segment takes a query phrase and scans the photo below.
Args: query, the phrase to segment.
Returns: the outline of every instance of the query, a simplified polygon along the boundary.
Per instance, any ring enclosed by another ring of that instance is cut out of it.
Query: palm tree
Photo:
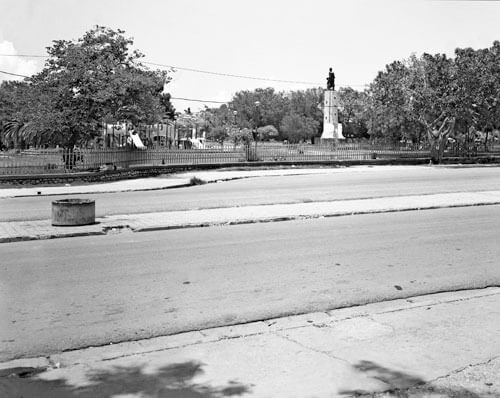
[[[13,119],[15,120],[10,120],[4,123],[3,129],[4,133],[4,139],[13,141],[15,149],[20,149],[26,145],[40,145],[43,143],[51,143],[53,136],[48,132],[37,130],[34,123],[30,122],[25,122]]]

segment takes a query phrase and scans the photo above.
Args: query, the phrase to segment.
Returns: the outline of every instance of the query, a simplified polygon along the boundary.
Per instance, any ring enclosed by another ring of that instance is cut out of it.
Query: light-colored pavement
[[[329,174],[342,172],[343,168],[279,168],[275,169],[237,170],[196,171],[196,172],[177,173],[159,177],[132,179],[106,183],[84,185],[48,186],[41,187],[17,188],[4,188],[0,189],[0,198],[31,196],[46,195],[83,194],[88,193],[121,192],[145,190],[153,190],[180,187],[189,185],[192,177],[196,177],[206,182],[226,181],[235,179],[246,178],[270,176],[305,175],[314,174]],[[372,168],[366,167],[359,167],[358,170],[363,171],[368,171]],[[392,171],[405,166],[391,166]],[[383,165],[376,169],[382,170],[388,168]]]
[[[453,168],[447,167],[410,167],[404,168],[370,167],[349,167],[321,173],[323,170],[311,170],[311,174],[277,176],[273,175],[253,178],[239,178],[221,183],[215,183],[171,189],[138,190],[122,192],[66,194],[65,198],[72,197],[95,200],[97,217],[114,215],[223,208],[247,206],[320,202],[343,200],[465,192],[500,191],[500,167]],[[50,219],[52,200],[63,198],[59,196],[47,195],[6,198],[0,198],[0,221],[25,221]],[[229,176],[226,172],[220,170],[214,177]],[[129,180],[124,187],[133,188],[135,182]]]
[[[498,170],[498,165],[484,166],[478,166],[473,167],[451,166],[354,166],[347,168],[342,167],[334,168],[329,167],[319,168],[306,168],[294,167],[267,169],[230,170],[222,169],[207,171],[202,170],[190,172],[176,173],[155,177],[123,180],[114,182],[89,184],[75,183],[62,186],[47,186],[27,187],[5,188],[0,185],[0,198],[22,197],[52,195],[65,195],[112,192],[123,192],[147,190],[156,190],[172,188],[188,185],[192,177],[196,177],[206,182],[226,181],[235,179],[272,176],[325,175],[352,173],[365,174],[382,174],[388,172],[392,173],[400,171],[411,174],[411,171],[420,171],[437,174],[442,170]]]
[[[407,242],[394,240],[405,252],[411,249],[417,235],[436,250],[426,252],[428,261],[420,267],[410,267],[403,261],[394,268],[394,256],[385,256],[378,246],[372,252],[374,258],[388,267],[387,281],[394,293],[391,297],[410,297],[406,299],[361,306],[195,331],[168,336],[66,352],[36,358],[17,360],[0,364],[0,396],[13,397],[197,397],[251,396],[258,397],[323,397],[350,396],[431,398],[470,397],[500,397],[500,288],[491,288],[418,297],[412,272],[423,272],[424,278],[418,282],[424,292],[432,284],[466,275],[470,287],[496,286],[495,254],[491,240],[476,239],[473,232],[469,241],[475,241],[476,255],[465,254],[458,246],[463,246],[456,233],[432,230],[442,225],[427,223],[428,230],[406,235]],[[96,225],[81,227],[52,227],[49,220],[0,223],[0,242],[109,233],[126,230],[137,231],[257,222],[411,210],[500,204],[500,190],[489,191],[412,195],[383,198],[288,204],[122,215],[99,218]],[[11,191],[0,189],[0,197],[35,195],[50,195],[91,192],[111,192],[185,185],[193,175],[208,181],[247,177],[249,172],[222,178],[218,172],[202,176],[197,172],[143,183],[138,180],[78,187],[23,188]],[[71,327],[79,326],[71,318],[86,309],[82,307],[73,314],[54,311],[57,293],[40,276],[44,269],[33,272],[19,262],[20,271],[32,283],[38,285],[51,299],[38,302],[26,297],[25,308],[39,309],[38,318],[44,318],[43,306],[54,312],[48,321],[55,335],[64,335],[64,318],[69,317]],[[102,308],[103,322],[111,326],[123,307],[110,305]],[[30,334],[29,326],[25,331],[20,323],[19,335],[1,339],[5,348],[11,346],[17,337]],[[220,299],[215,290],[211,293],[213,309],[204,309],[210,319],[212,310],[219,313]],[[373,265],[362,281],[375,279],[375,271],[384,277]],[[136,306],[135,312],[158,304],[157,299]],[[399,271],[409,280],[402,286],[393,277]],[[341,292],[347,269],[333,287]],[[190,285],[196,289],[196,273],[187,273]],[[3,297],[0,310],[9,312],[12,308]],[[436,256],[439,242],[450,250]],[[166,280],[158,275],[152,282],[164,286]],[[238,323],[238,314],[220,324]],[[36,321],[29,311],[15,313]],[[0,293],[5,293],[6,279],[1,278]],[[351,232],[347,237],[363,239],[364,235]],[[480,275],[479,265],[487,265],[489,270]],[[143,318],[130,319],[141,328]],[[77,287],[69,278],[64,288]],[[445,290],[453,289],[458,283],[443,285]],[[316,280],[310,285],[316,290],[322,281]],[[38,247],[31,247],[33,253],[45,253]],[[465,266],[458,271],[454,268],[460,261]],[[103,286],[102,293],[109,294],[110,286]],[[14,267],[3,264],[5,271],[13,271]],[[360,291],[359,305],[367,291]],[[94,270],[96,281],[103,276]],[[35,341],[37,333],[34,329],[30,332]],[[142,279],[143,268],[135,277]],[[27,285],[16,285],[20,292]],[[1,354],[8,357],[10,352],[2,350]],[[230,285],[225,285],[221,290],[227,292]],[[327,172],[339,172],[335,169],[323,169]],[[249,251],[261,250],[249,245]],[[197,308],[188,302],[191,312]],[[150,253],[152,260],[160,254]],[[312,171],[291,170],[287,173]],[[431,236],[442,236],[442,242]],[[467,275],[466,267],[474,267]],[[17,244],[1,246],[6,249]],[[289,309],[286,299],[282,304]]]
[[[241,325],[203,330],[158,338],[65,352],[44,357],[10,361],[0,365],[0,395],[7,397],[41,398],[76,397],[168,397],[201,398],[236,396],[247,397],[338,397],[481,398],[500,397],[500,287],[479,290],[437,294],[343,309],[275,319]]]
[[[116,229],[128,228],[135,232],[177,228],[236,224],[337,216],[347,215],[457,207],[500,204],[500,191],[485,191],[481,192],[468,192],[403,196],[380,198],[308,203],[283,204],[180,211],[115,215],[96,219],[97,224],[77,227],[53,227],[50,220],[0,222],[0,242],[10,242],[14,241],[103,234]]]
[[[211,327],[238,324],[288,315],[312,312],[439,292],[500,286],[499,258],[500,206],[476,206],[464,208],[440,209],[429,211],[399,212],[221,227],[195,228],[137,233],[119,233],[101,236],[0,244],[0,360],[53,353],[58,351],[172,334]]]

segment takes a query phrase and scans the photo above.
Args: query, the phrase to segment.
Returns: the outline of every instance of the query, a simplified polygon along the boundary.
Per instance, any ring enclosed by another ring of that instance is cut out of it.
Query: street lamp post
[[[255,159],[253,160],[258,160],[257,153],[258,130],[259,126],[260,116],[260,101],[256,101],[254,102],[255,106],[255,118],[254,122],[255,126],[253,134],[254,141],[255,143],[254,148],[255,146],[255,156],[254,154]]]
[[[236,129],[237,124],[236,123],[237,112],[238,113],[235,109],[233,112],[233,124]]]

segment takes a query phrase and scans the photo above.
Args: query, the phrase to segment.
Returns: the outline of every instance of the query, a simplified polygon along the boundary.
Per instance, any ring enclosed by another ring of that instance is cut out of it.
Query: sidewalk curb
[[[151,186],[133,186],[137,180],[149,180],[149,178],[138,177],[133,179],[111,181],[94,184],[80,185],[76,185],[62,186],[62,181],[60,186],[47,185],[26,187],[22,186],[2,187],[1,176],[0,177],[0,199],[7,199],[46,196],[77,195],[102,194],[107,194],[121,192],[150,191],[156,191],[180,188],[187,188],[195,185],[190,182],[190,177],[198,175],[195,170],[178,174],[172,175],[181,177],[187,174],[189,177],[183,178],[173,178],[165,177],[163,183]],[[229,171],[205,169],[199,170],[201,177],[207,184],[259,177],[302,175],[309,174],[300,172],[302,170],[340,170],[347,169],[349,166],[341,167],[322,167],[318,168],[299,165],[296,167],[277,166],[279,167],[239,167]],[[443,164],[429,166],[435,168],[459,168],[482,167],[500,167],[500,164]],[[208,178],[203,178],[203,173],[226,173],[243,172],[248,171],[250,174],[234,176],[220,177],[211,176]],[[84,189],[90,187],[99,187],[108,184],[115,185],[102,190]],[[428,167],[425,165],[399,165],[399,167]],[[276,173],[266,174],[253,174],[260,171],[276,171]],[[290,171],[296,170],[296,173],[278,173],[283,170]],[[372,168],[374,165],[361,165],[361,167]],[[392,166],[385,166],[381,165],[380,167],[398,167],[398,165]],[[124,187],[115,186],[117,184],[125,184]],[[166,174],[160,172],[160,176]],[[126,182],[128,181],[134,181],[134,183]],[[236,170],[241,168],[246,170]],[[71,191],[72,187],[76,190]],[[66,191],[58,192],[65,189]],[[7,194],[4,192],[11,192]]]
[[[38,187],[24,187],[2,188],[0,184],[0,199],[7,199],[31,197],[46,196],[77,195],[102,194],[143,191],[155,191],[179,188],[186,188],[194,186],[190,181],[191,177],[201,175],[201,178],[207,184],[263,177],[274,177],[315,174],[323,174],[322,170],[342,170],[346,167],[332,167],[320,168],[302,167],[256,168],[246,167],[251,170],[244,170],[243,174],[223,177],[224,173],[243,172],[240,170],[233,170],[225,171],[217,170],[213,171],[204,169],[200,171],[200,175],[193,171],[176,174],[177,178],[173,179],[166,178],[172,185],[166,185],[167,181],[160,185],[149,187],[115,187],[102,190],[85,190],[86,187],[99,187],[106,184],[126,183],[126,180],[121,180],[96,184],[69,186],[69,188],[81,188],[81,191],[68,192],[50,192],[50,190],[55,190],[67,187],[46,185]],[[22,191],[32,191],[32,193],[24,192],[5,195],[4,192],[9,190]],[[221,173],[218,177],[212,176],[207,179],[203,173],[212,173],[210,172]],[[317,171],[314,173],[304,173],[300,171],[305,169]],[[260,171],[277,171],[274,173],[254,174]],[[291,174],[283,171],[292,171]],[[189,175],[183,179],[184,175]],[[50,193],[43,192],[49,190]]]
[[[285,331],[311,327],[322,328],[328,325],[376,315],[416,310],[425,307],[430,307],[500,295],[500,286],[490,286],[473,289],[430,293],[426,294],[385,300],[324,311],[292,315],[285,315],[273,318],[253,321],[241,324],[212,327],[205,329],[188,331],[138,340],[132,340],[97,346],[83,347],[42,356],[11,359],[0,363],[0,369],[20,368],[53,369],[112,360],[120,358],[143,355],[196,345],[266,334],[274,334]]]
[[[102,224],[101,231],[93,231],[50,233],[42,235],[23,235],[0,238],[0,243],[9,243],[34,240],[43,240],[63,238],[106,235],[111,231],[118,230],[127,230],[133,232],[149,232],[180,229],[227,226],[301,220],[305,220],[347,216],[391,213],[425,210],[431,210],[451,208],[458,208],[500,205],[500,201],[479,201],[472,203],[463,203],[440,205],[429,205],[402,207],[392,207],[375,209],[348,211],[335,211],[328,213],[306,214],[297,214],[282,216],[256,217],[244,219],[228,219],[220,221],[205,221],[189,223],[156,225],[150,226],[134,226],[134,215],[130,215],[130,219],[122,221],[118,220],[117,221],[104,217],[97,220],[96,224]],[[236,208],[231,207],[222,209],[232,210]],[[122,218],[123,215],[112,216]],[[145,213],[148,214],[160,214],[158,213]]]
[[[184,188],[189,187],[194,185],[187,183],[178,183],[180,184],[173,185],[150,188],[133,189],[107,190],[95,192],[96,191],[88,192],[83,191],[81,192],[52,193],[30,194],[26,194],[7,196],[1,196],[1,190],[0,193],[0,199],[26,198],[30,197],[49,196],[57,196],[80,195],[103,194],[107,194],[121,192],[153,191],[164,190],[179,188]],[[217,181],[207,181],[207,183],[214,183]],[[41,190],[48,187],[44,186],[39,188]],[[233,179],[223,180],[224,181],[228,181]]]
[[[138,178],[135,176],[122,178],[122,174],[138,173],[140,177],[145,177],[163,174],[195,170],[209,170],[225,168],[242,167],[254,168],[263,167],[296,166],[316,166],[345,167],[361,165],[421,165],[428,164],[430,158],[404,158],[399,159],[333,160],[288,161],[235,162],[221,163],[205,163],[174,165],[140,166],[131,167],[127,169],[103,171],[44,174],[38,174],[0,175],[0,184],[7,183],[14,181],[45,180],[49,181],[58,179],[67,180],[101,181],[103,177],[108,181],[114,181],[133,178]]]
[[[106,231],[91,231],[93,232],[88,232],[60,234],[44,235],[35,235],[14,237],[0,238],[0,243],[12,243],[26,241],[43,240],[47,240],[63,238],[81,237],[92,236],[97,236],[106,235]]]
[[[73,181],[78,180],[91,182],[110,181],[118,181],[178,172],[196,170],[209,170],[225,168],[240,167],[256,168],[261,167],[292,167],[310,166],[347,167],[364,165],[368,166],[399,165],[424,165],[429,164],[430,157],[420,157],[418,158],[401,158],[397,159],[389,158],[354,160],[350,159],[338,160],[277,161],[263,161],[253,162],[249,161],[221,163],[205,163],[170,165],[142,166],[136,166],[125,169],[102,171],[84,171],[68,173],[36,174],[0,175],[0,185],[19,182],[34,180],[57,181]],[[500,163],[500,157],[490,155],[473,158],[454,157],[444,158],[440,165],[473,165],[496,164]]]
[[[392,213],[405,212],[409,211],[430,210],[452,208],[470,207],[496,205],[500,205],[500,201],[498,202],[488,202],[472,204],[462,204],[441,206],[415,207],[400,209],[366,210],[368,211],[350,211],[326,214],[308,215],[299,215],[283,217],[274,217],[255,219],[239,220],[227,222],[211,222],[164,226],[131,228],[128,226],[113,226],[113,228],[129,228],[134,232],[149,232],[167,230],[194,228],[200,228],[216,226],[226,226],[277,222],[315,219],[337,217],[361,215],[373,214]]]

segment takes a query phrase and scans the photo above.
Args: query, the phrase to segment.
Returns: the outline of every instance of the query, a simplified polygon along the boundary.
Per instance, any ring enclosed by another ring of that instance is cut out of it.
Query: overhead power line
[[[155,66],[180,70],[211,75],[235,78],[262,81],[276,82],[281,83],[300,84],[307,85],[322,86],[322,83],[304,81],[292,80],[274,79],[263,77],[252,76],[210,71],[199,69],[165,64],[157,63],[153,62],[143,61],[144,64]],[[0,56],[11,57],[38,58],[48,58],[48,56],[31,54],[0,54]],[[365,87],[369,84],[346,84],[344,85],[338,85],[344,87]]]
[[[166,67],[174,69],[182,70],[199,73],[221,76],[228,77],[246,79],[264,81],[278,82],[285,83],[301,84],[310,85],[321,85],[316,82],[312,82],[289,80],[275,79],[260,77],[234,74],[218,72],[209,71],[191,68],[175,66],[173,65],[162,64],[145,61],[142,63],[155,66]]]
[[[1,73],[8,75],[19,77],[29,78],[29,76],[13,73],[5,71],[0,70],[0,74]]]
[[[48,56],[43,55],[39,55],[21,54],[0,54],[0,56],[9,57],[18,57],[35,58],[48,58]]]
[[[229,102],[227,101],[222,101],[208,100],[196,99],[177,97],[170,97],[171,99],[197,102],[208,103],[214,103],[225,104]],[[30,76],[13,73],[1,70],[0,69],[0,73],[2,73],[8,75],[19,77],[29,78]]]
[[[321,84],[316,82],[312,82],[292,80],[274,79],[263,77],[233,74],[229,73],[220,72],[216,72],[193,68],[172,65],[157,63],[153,62],[143,61],[144,64],[160,67],[182,70],[192,72],[212,75],[235,78],[254,80],[275,82],[296,84],[313,85],[320,86]],[[0,54],[0,56],[12,57],[37,58],[47,58],[48,56],[39,55],[21,54],[13,55],[15,54]]]
[[[186,98],[174,97],[170,97],[170,99],[179,100],[191,101],[196,102],[215,103],[224,104],[226,104],[230,101],[222,101],[208,100],[194,99]]]

